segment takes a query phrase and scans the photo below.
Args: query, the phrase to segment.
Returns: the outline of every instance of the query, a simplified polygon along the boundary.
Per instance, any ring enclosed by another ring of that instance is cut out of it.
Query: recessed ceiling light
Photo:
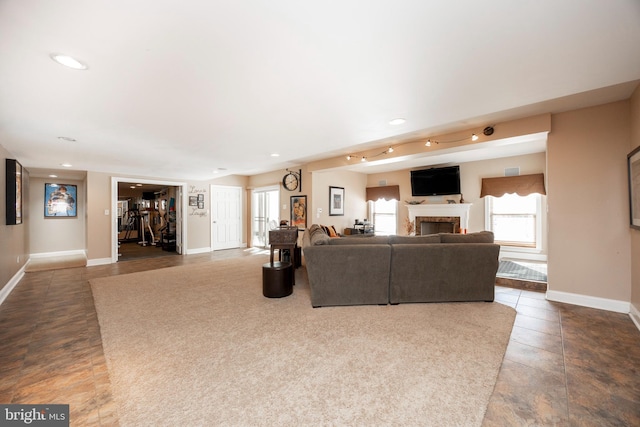
[[[396,118],[390,121],[389,122],[390,125],[397,125],[404,124],[406,121],[406,119],[402,118]]]
[[[85,70],[89,67],[80,61],[70,56],[56,53],[53,53],[49,56],[56,62],[67,67],[78,70]]]
[[[58,139],[71,142],[75,142],[77,140],[73,138],[72,137],[60,136],[59,136]]]
[[[51,178],[57,178],[57,175],[53,174],[47,175]]]
[[[136,186],[132,186],[134,185],[130,186],[131,189],[136,189]]]
[[[140,183],[139,183],[135,185],[138,187],[142,187],[144,185]]]
[[[271,153],[270,156],[273,157],[278,157],[281,155],[277,153]]]
[[[72,165],[68,163],[64,163],[60,164],[60,165],[66,168],[68,168],[72,167]]]

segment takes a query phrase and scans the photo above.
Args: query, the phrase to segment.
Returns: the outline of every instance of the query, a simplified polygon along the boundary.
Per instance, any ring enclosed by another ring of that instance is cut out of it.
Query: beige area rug
[[[69,255],[38,258],[31,258],[29,262],[25,268],[25,272],[33,272],[80,267],[85,267],[87,264],[87,257],[83,254],[75,254]]]
[[[341,425],[476,426],[481,423],[499,371],[515,317],[514,309],[497,303],[411,304],[393,306],[311,307],[305,270],[299,268],[293,295],[279,299],[263,298],[261,265],[269,259],[260,255],[91,280],[107,363],[121,426],[194,426],[304,426]]]

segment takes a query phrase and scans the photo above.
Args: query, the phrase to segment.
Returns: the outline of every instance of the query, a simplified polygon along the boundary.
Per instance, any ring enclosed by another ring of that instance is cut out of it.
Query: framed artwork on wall
[[[300,229],[307,229],[307,198],[306,194],[301,196],[290,196],[290,225],[297,227]]]
[[[21,165],[17,160],[11,159],[6,159],[6,225],[17,225],[22,224],[22,177],[23,169]]]
[[[638,147],[628,154],[627,158],[629,189],[630,224],[632,228],[640,230],[640,147]]]
[[[45,218],[56,217],[77,217],[77,185],[65,184],[47,183],[45,184],[44,207],[44,214]]]
[[[329,186],[329,216],[344,216],[344,211],[345,191],[343,187],[337,187]]]

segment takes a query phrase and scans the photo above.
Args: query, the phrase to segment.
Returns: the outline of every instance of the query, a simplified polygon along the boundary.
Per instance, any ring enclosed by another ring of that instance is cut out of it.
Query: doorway
[[[280,203],[279,190],[279,186],[266,187],[254,189],[252,193],[252,234],[251,246],[256,247],[261,247],[265,248],[269,246],[268,235],[268,231],[278,227],[279,223],[279,207]]]
[[[185,207],[182,195],[186,189],[186,183],[162,181],[143,180],[136,178],[120,178],[112,177],[112,262],[182,254],[186,246],[186,225],[182,218]]]

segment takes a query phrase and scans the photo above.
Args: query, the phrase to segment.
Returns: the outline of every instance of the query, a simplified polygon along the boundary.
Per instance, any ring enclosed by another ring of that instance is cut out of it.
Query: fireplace
[[[469,212],[471,204],[467,203],[457,204],[450,204],[426,204],[406,205],[409,212],[409,220],[414,222],[416,235],[434,234],[442,232],[451,233],[467,232],[469,221]]]
[[[416,235],[424,235],[442,233],[460,233],[460,217],[444,216],[438,216],[434,217],[428,216],[417,216],[415,219],[415,225]]]

